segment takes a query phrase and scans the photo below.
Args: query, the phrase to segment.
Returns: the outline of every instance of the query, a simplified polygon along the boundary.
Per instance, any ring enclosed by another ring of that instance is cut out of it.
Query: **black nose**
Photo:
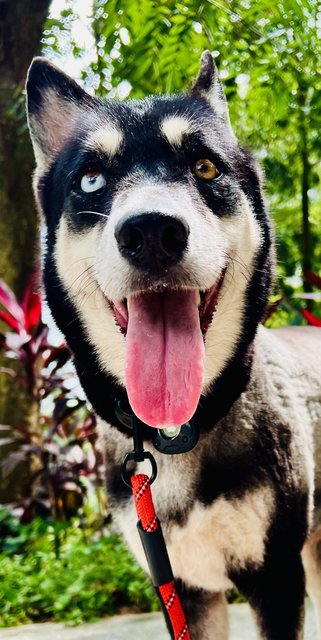
[[[187,224],[177,218],[160,214],[156,212],[139,214],[120,221],[116,227],[115,231],[115,235],[120,252],[130,263],[138,267],[158,272],[157,271],[175,264],[181,259],[186,248],[189,234],[189,228]]]

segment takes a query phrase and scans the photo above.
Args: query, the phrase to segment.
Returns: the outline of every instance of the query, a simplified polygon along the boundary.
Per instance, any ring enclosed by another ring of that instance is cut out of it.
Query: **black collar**
[[[178,426],[176,435],[172,436],[165,430],[150,427],[138,419],[133,413],[131,409],[127,397],[127,403],[125,408],[122,401],[117,397],[115,400],[115,415],[121,425],[130,431],[133,430],[134,424],[138,428],[144,439],[144,435],[147,431],[149,438],[158,452],[171,455],[187,452],[194,448],[198,441],[199,437],[199,429],[197,421],[192,418],[189,422]]]
[[[133,423],[134,419],[138,420],[143,439],[147,442],[152,442],[155,448],[162,453],[169,454],[185,453],[193,448],[197,444],[200,433],[207,432],[213,428],[217,422],[227,414],[234,403],[246,388],[249,381],[252,362],[252,348],[246,350],[246,357],[239,358],[235,356],[218,380],[214,384],[207,395],[201,397],[195,413],[189,422],[181,426],[179,434],[174,438],[165,437],[163,430],[152,428],[136,418],[130,406],[126,391],[122,389],[118,389],[114,396],[112,424],[128,435],[132,436]]]

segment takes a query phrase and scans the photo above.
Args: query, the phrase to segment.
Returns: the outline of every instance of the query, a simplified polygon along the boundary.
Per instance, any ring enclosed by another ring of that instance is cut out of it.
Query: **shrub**
[[[42,520],[34,520],[31,526],[20,525],[20,536],[13,535],[0,557],[0,626],[6,626],[48,620],[62,621],[75,624],[85,621],[91,621],[103,616],[114,614],[128,608],[137,611],[145,611],[156,610],[158,606],[152,587],[118,536],[114,534],[100,535],[93,530],[84,532],[79,526],[78,520],[69,526],[55,523],[46,526]],[[55,554],[55,540],[58,525],[60,538],[59,555]]]

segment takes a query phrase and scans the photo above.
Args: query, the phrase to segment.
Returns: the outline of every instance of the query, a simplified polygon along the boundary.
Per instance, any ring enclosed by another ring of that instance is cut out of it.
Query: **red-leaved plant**
[[[321,327],[321,318],[316,315],[306,308],[302,306],[302,302],[298,303],[297,299],[314,301],[315,303],[321,301],[321,294],[317,293],[301,293],[295,295],[290,299],[284,295],[279,295],[274,301],[269,304],[264,317],[263,322],[267,322],[279,308],[283,306],[293,319],[293,324],[300,324],[300,315],[305,319],[308,324],[312,326]],[[321,290],[321,277],[311,271],[305,271],[305,279],[312,285]]]
[[[41,321],[41,302],[39,294],[35,289],[35,285],[37,281],[37,273],[31,279],[26,289],[22,302],[20,303],[14,294],[4,281],[0,279],[0,304],[5,308],[0,313],[0,318],[12,331],[0,334],[0,347],[6,351],[9,358],[14,358],[20,361],[23,365],[24,371],[24,375],[18,377],[18,381],[31,395],[35,396],[37,392],[36,375],[36,365],[38,357],[48,346],[47,340],[48,332],[48,328]],[[10,375],[16,377],[15,371],[9,368],[5,371]]]
[[[301,309],[301,313],[309,325],[315,326],[317,327],[321,327],[321,319],[307,309],[303,308],[305,309]],[[308,282],[312,285],[321,290],[321,277],[311,271],[307,270],[305,273],[305,277]],[[320,297],[313,294],[309,294],[311,299],[316,299],[320,300]]]
[[[3,308],[0,312],[0,319],[10,330],[0,334],[0,347],[5,353],[8,359],[8,367],[4,367],[0,370],[15,378],[38,405],[39,425],[40,438],[35,439],[27,425],[15,430],[20,432],[19,445],[1,461],[3,476],[13,475],[18,464],[32,455],[37,458],[36,470],[30,480],[30,497],[19,504],[21,508],[21,520],[26,523],[36,515],[52,516],[56,519],[65,520],[79,512],[88,489],[96,489],[102,485],[102,464],[100,452],[98,448],[95,417],[84,399],[80,398],[77,393],[70,391],[70,380],[77,375],[69,364],[70,354],[64,342],[58,346],[50,344],[48,340],[49,327],[41,320],[41,299],[37,289],[38,274],[34,274],[20,303],[8,286],[0,279],[0,303]],[[19,374],[9,365],[12,359],[18,360],[22,365]],[[11,441],[17,445],[17,439],[13,435],[5,438],[6,445]],[[53,408],[50,412],[45,408],[46,404]],[[7,437],[8,429],[6,425],[3,429]]]

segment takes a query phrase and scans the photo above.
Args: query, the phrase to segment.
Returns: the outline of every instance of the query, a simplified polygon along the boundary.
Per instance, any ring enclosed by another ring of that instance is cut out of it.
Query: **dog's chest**
[[[218,498],[211,506],[204,506],[198,502],[194,504],[184,525],[175,524],[169,525],[163,524],[168,550],[175,578],[181,578],[187,585],[212,591],[220,591],[230,588],[232,584],[228,577],[228,570],[242,568],[249,564],[259,566],[264,559],[264,544],[273,509],[273,497],[268,487],[262,487],[245,494],[242,498],[229,500],[223,497]],[[135,521],[135,515],[131,509],[122,520],[122,527],[128,542],[139,562],[147,569],[146,563],[137,533],[132,525]]]
[[[272,510],[272,496],[267,488],[262,488],[248,493],[241,499],[228,500],[222,496],[207,508],[197,502],[189,515],[186,526],[181,528],[176,525],[172,528],[168,547],[174,573],[188,584],[213,591],[226,589],[232,586],[227,576],[228,568],[242,568],[249,563],[258,565],[262,563],[264,555],[264,541]]]

